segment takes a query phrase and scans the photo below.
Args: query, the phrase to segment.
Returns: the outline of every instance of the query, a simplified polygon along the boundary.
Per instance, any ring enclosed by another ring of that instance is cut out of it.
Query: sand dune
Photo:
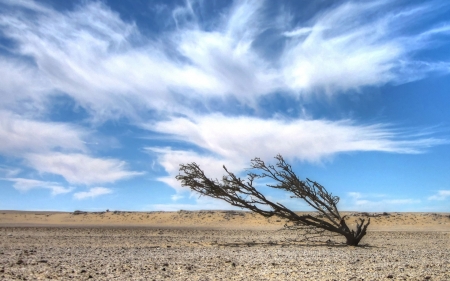
[[[242,229],[277,229],[282,228],[286,221],[277,217],[265,218],[255,213],[240,211],[189,211],[167,212],[123,212],[119,211],[101,212],[45,212],[23,211],[0,211],[0,226],[20,226],[34,225],[49,226],[131,226],[154,227],[196,227]],[[371,217],[370,231],[381,230],[409,230],[446,231],[450,230],[450,214],[442,213],[375,213],[343,212],[349,217],[348,221],[350,225],[357,217]]]

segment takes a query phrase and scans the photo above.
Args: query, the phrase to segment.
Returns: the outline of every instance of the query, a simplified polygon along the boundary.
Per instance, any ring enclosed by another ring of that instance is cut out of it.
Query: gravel
[[[396,232],[379,231],[369,232],[362,242],[360,247],[351,247],[343,245],[341,240],[335,238],[333,243],[316,243],[300,241],[300,236],[293,231],[195,229],[183,228],[88,228],[2,227],[0,231],[0,280],[209,280],[450,280],[450,232]]]

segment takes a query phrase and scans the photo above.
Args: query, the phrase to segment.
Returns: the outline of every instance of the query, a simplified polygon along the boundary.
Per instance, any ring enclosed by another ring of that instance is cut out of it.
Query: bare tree
[[[287,220],[298,226],[303,226],[315,230],[319,233],[326,231],[345,236],[346,244],[356,246],[366,233],[367,228],[370,223],[370,217],[366,223],[361,217],[357,223],[355,230],[349,228],[346,223],[346,216],[341,216],[337,208],[339,197],[334,196],[318,183],[308,179],[301,181],[292,170],[291,166],[287,164],[280,154],[275,157],[279,162],[275,165],[267,165],[259,158],[253,159],[246,179],[242,179],[230,172],[223,166],[226,173],[221,181],[208,178],[196,163],[180,164],[180,174],[175,177],[181,182],[182,186],[187,186],[192,190],[209,197],[221,199],[232,205],[253,211],[265,217],[276,216]],[[255,188],[255,182],[259,179],[268,179],[275,183],[266,185],[269,187],[284,190],[293,194],[292,198],[299,198],[303,200],[317,211],[319,215],[303,214],[298,214],[279,203],[271,201]]]

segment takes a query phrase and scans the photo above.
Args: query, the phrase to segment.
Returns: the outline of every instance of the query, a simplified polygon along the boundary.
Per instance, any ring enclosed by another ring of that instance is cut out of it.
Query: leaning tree
[[[235,206],[250,210],[265,217],[276,216],[288,220],[295,226],[304,227],[317,233],[329,232],[346,237],[346,245],[357,246],[360,241],[366,233],[367,228],[370,223],[370,218],[366,221],[361,218],[357,221],[355,230],[349,228],[345,220],[347,216],[341,216],[337,208],[339,197],[334,196],[318,183],[308,179],[304,181],[299,179],[290,166],[280,154],[274,158],[278,160],[277,165],[267,165],[259,158],[252,159],[247,179],[242,179],[223,166],[226,173],[221,180],[208,178],[198,164],[194,163],[186,164],[180,164],[180,173],[175,178],[181,182],[182,186],[187,186],[192,190],[209,197],[221,199]],[[308,214],[298,214],[279,203],[270,200],[255,188],[255,181],[259,179],[271,180],[272,184],[267,184],[268,187],[284,190],[293,194],[292,198],[299,198],[303,200],[318,212],[318,215]]]

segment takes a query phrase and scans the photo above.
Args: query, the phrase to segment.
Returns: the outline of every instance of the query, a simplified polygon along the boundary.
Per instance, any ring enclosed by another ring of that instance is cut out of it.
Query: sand
[[[450,280],[450,214],[408,213],[372,214],[368,233],[359,247],[345,246],[341,238],[333,238],[331,242],[304,242],[298,232],[283,229],[284,221],[276,218],[266,219],[248,212],[223,211],[130,213],[126,212],[70,213],[0,211],[0,280]],[[356,217],[363,214],[347,213]]]
[[[108,227],[189,227],[196,227],[212,229],[254,229],[275,230],[283,227],[287,221],[275,217],[267,219],[255,213],[240,211],[189,211],[167,212],[124,212],[120,211],[98,212],[49,212],[27,211],[0,211],[0,226],[44,226],[73,227],[77,226]],[[450,214],[442,213],[369,213],[345,212],[342,214],[350,217],[349,224],[351,225],[353,218],[370,216],[371,222],[369,230],[374,231],[398,231],[402,230],[421,231],[450,231]]]

